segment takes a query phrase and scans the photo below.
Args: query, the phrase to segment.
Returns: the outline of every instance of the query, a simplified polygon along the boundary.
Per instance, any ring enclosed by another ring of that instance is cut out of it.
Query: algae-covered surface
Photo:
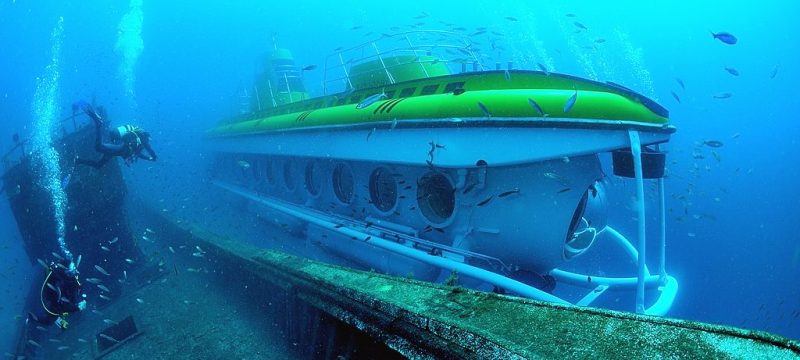
[[[423,314],[430,319],[420,325],[441,336],[451,337],[455,341],[482,343],[475,338],[488,340],[524,358],[637,358],[792,359],[800,358],[800,344],[769,334],[679,320],[668,319],[603,310],[559,305],[420,282],[411,280],[349,270],[308,261],[298,261],[284,254],[264,252],[258,256],[271,262],[285,264],[333,287],[352,289],[360,296],[393,305],[399,317],[412,313]]]
[[[366,305],[391,317],[414,324],[422,331],[450,342],[479,357],[500,355],[523,358],[635,358],[800,359],[800,344],[771,334],[708,324],[590,308],[560,305],[446,286],[339,267],[295,257],[284,253],[261,250],[193,228],[192,232],[200,239],[216,246],[221,251],[251,259],[271,269],[311,281],[318,290],[325,289]]]

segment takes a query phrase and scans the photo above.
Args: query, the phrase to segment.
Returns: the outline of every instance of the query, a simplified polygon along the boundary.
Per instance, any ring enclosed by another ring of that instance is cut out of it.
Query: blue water
[[[108,108],[111,118],[139,124],[152,132],[159,162],[138,165],[124,174],[138,195],[167,203],[190,196],[206,155],[200,146],[203,130],[239,109],[237,96],[251,81],[275,35],[281,45],[291,49],[299,64],[320,64],[333,48],[361,43],[393,27],[422,22],[425,29],[443,29],[442,21],[472,29],[481,27],[507,34],[503,37],[480,35],[479,42],[494,39],[504,48],[491,54],[520,68],[535,69],[538,62],[557,72],[620,83],[659,101],[670,110],[671,121],[679,130],[669,144],[667,189],[668,227],[668,271],[680,280],[681,290],[670,316],[765,330],[800,340],[800,242],[796,237],[800,206],[800,166],[793,156],[800,137],[800,104],[797,100],[800,6],[787,0],[768,3],[679,1],[661,2],[618,1],[611,5],[592,2],[506,1],[502,7],[490,2],[424,1],[405,6],[363,1],[254,2],[198,1],[68,1],[0,1],[0,150],[11,148],[13,132],[26,139],[35,135],[37,122],[55,121],[69,113],[72,101],[94,97]],[[0,323],[9,323],[18,314],[34,268],[25,257],[16,225],[5,200],[0,200],[0,290],[5,298],[0,304]],[[55,89],[47,99],[57,106],[52,115],[36,104],[37,85],[54,79],[47,67],[53,64],[54,32],[63,16]],[[625,223],[623,230],[634,231],[628,199],[621,200],[613,217]],[[737,45],[727,45],[711,37],[710,31],[729,31],[739,38]],[[306,85],[312,93],[320,94],[321,71],[307,72]],[[0,327],[0,348],[14,339],[11,327]],[[704,140],[720,140],[724,146],[715,149],[701,145]],[[724,71],[725,66],[739,70],[739,77]],[[720,93],[734,94],[730,99],[714,99]],[[576,21],[589,29],[577,33]],[[422,20],[412,18],[424,12],[430,15]]]

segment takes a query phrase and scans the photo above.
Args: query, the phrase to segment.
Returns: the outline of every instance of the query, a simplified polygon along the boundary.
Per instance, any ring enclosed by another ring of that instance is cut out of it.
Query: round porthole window
[[[291,191],[295,191],[295,186],[293,168],[291,161],[286,160],[283,165],[283,173],[284,185],[287,190]]]
[[[397,184],[390,170],[384,167],[379,167],[373,171],[370,177],[369,184],[370,199],[375,207],[382,212],[387,213],[391,211],[396,206],[398,198],[397,195]]]
[[[319,171],[318,167],[314,161],[309,161],[306,165],[305,170],[304,183],[305,187],[309,194],[315,197],[319,196],[321,187],[321,178],[318,173]]]
[[[434,224],[440,225],[449,221],[454,213],[455,205],[455,196],[454,187],[450,180],[443,174],[434,172],[430,172],[422,177],[418,182],[417,193],[418,205],[421,212],[426,219]]]
[[[354,184],[352,172],[349,167],[341,163],[335,166],[332,175],[332,184],[335,196],[343,203],[348,204],[352,201]]]

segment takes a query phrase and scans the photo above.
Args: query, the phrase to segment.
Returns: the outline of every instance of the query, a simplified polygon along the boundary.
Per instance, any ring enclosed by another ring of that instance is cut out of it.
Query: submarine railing
[[[418,58],[409,62],[393,64],[385,64],[384,59],[388,55],[409,53],[416,56],[421,51],[428,53],[441,49],[450,53],[457,51],[468,59],[461,60],[462,65],[468,63],[464,60],[472,61],[474,71],[486,69],[471,46],[473,42],[465,35],[449,31],[437,30],[415,30],[389,34],[383,34],[378,38],[349,48],[336,50],[333,54],[326,56],[324,69],[322,86],[324,96],[333,93],[330,89],[334,83],[344,82],[345,90],[353,89],[351,74],[347,67],[374,59],[380,60],[382,67],[368,72],[371,73],[383,72],[392,84],[396,82],[389,70],[395,67],[416,63],[420,64],[426,77],[430,76]],[[440,43],[412,43],[411,37],[420,36],[420,41],[424,35],[435,35],[440,37]],[[393,40],[398,41],[387,49],[380,50],[376,44],[380,42],[387,42]],[[342,54],[360,51],[362,55],[358,55],[345,61]],[[443,63],[459,62],[441,54],[437,54]],[[332,77],[328,75],[333,71],[343,73],[342,76]],[[364,54],[365,49],[371,48],[374,53]],[[402,45],[403,41],[409,45]]]
[[[408,257],[440,268],[447,269],[496,286],[528,298],[568,305],[573,305],[568,301],[539,289],[491,271],[413,248],[392,240],[345,226],[328,214],[275,199],[263,197],[246,190],[215,180],[214,185],[248,199],[283,213],[355,239],[354,241],[364,241],[382,249]],[[593,286],[598,286],[576,304],[583,306],[588,305],[608,288],[635,288],[640,282],[648,288],[660,290],[661,294],[654,304],[641,312],[651,315],[664,315],[670,308],[677,292],[677,281],[668,275],[665,282],[658,276],[650,276],[649,272],[635,277],[625,278],[591,277]],[[556,269],[550,272],[554,277],[567,283],[581,287],[587,287],[587,275],[574,273]],[[602,230],[608,233],[627,250],[629,256],[635,260],[641,259],[638,252],[625,237],[612,228],[607,227]]]

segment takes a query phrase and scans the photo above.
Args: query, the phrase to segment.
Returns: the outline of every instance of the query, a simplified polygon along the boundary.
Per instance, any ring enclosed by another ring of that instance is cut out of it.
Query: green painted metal
[[[355,104],[351,104],[318,109],[310,112],[271,116],[219,126],[209,131],[208,135],[213,136],[238,135],[297,128],[338,125],[363,124],[373,122],[399,121],[425,119],[471,118],[512,118],[536,120],[562,121],[567,123],[572,119],[623,120],[651,124],[667,124],[669,119],[657,115],[635,100],[615,93],[586,90],[579,90],[576,103],[569,112],[564,113],[564,105],[568,98],[574,94],[574,90],[552,89],[518,89],[516,90],[497,90],[469,91],[457,96],[451,93],[379,101],[364,109],[357,109]],[[546,113],[546,117],[540,116],[530,105],[528,99],[534,99]],[[483,104],[491,116],[486,115],[479,104]]]
[[[375,60],[359,64],[353,66],[351,71],[350,78],[352,84],[355,89],[361,89],[385,86],[392,84],[387,71],[391,74],[392,78],[395,82],[402,82],[414,80],[427,77],[432,77],[445,76],[451,74],[445,64],[434,57],[425,55],[420,56],[404,55],[390,57],[380,60]]]

